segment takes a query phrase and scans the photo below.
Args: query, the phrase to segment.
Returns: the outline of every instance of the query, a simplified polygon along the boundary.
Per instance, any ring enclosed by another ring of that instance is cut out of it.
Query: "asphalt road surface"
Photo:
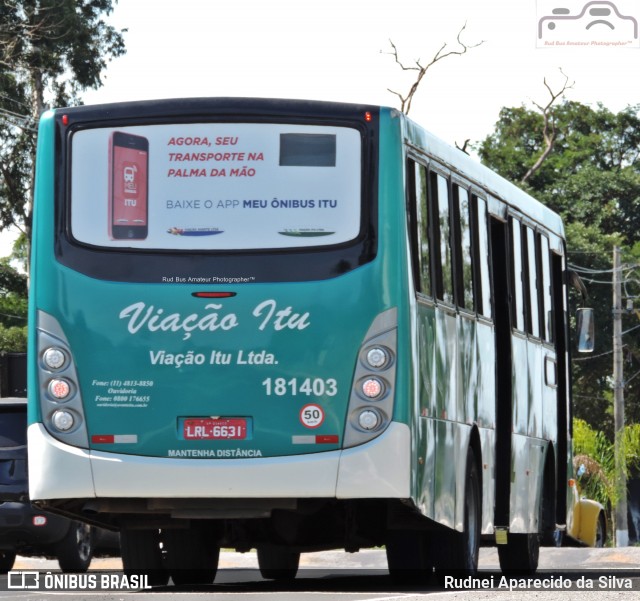
[[[388,576],[384,551],[366,550],[352,555],[337,551],[302,555],[299,578],[285,583],[262,580],[258,571],[255,553],[222,553],[215,584],[208,586],[178,588],[170,586],[145,590],[73,591],[47,590],[43,585],[48,570],[58,570],[57,562],[40,558],[18,558],[13,571],[27,574],[37,571],[40,577],[40,590],[21,588],[14,572],[10,590],[7,576],[0,577],[0,598],[24,601],[50,601],[62,599],[66,601],[160,601],[174,599],[181,601],[376,601],[554,601],[623,601],[640,599],[640,546],[622,549],[542,549],[539,573],[531,580],[513,577],[502,578],[495,549],[481,549],[480,570],[473,583],[459,578],[446,583],[435,580],[427,585],[397,585]],[[95,558],[87,575],[97,579],[105,571],[117,576],[122,566],[119,558]]]

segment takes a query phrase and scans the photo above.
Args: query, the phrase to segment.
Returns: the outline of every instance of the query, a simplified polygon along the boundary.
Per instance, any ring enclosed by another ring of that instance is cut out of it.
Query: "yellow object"
[[[591,547],[595,546],[596,542],[599,516],[603,509],[602,505],[594,501],[587,499],[581,499],[574,505],[574,518],[572,526],[569,532],[570,536]]]

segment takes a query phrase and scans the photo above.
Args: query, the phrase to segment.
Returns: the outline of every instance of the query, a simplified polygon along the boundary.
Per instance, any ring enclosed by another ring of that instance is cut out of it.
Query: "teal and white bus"
[[[571,468],[569,339],[565,242],[560,218],[522,191],[390,108],[322,102],[223,98],[151,101],[51,110],[41,117],[38,144],[30,301],[29,472],[31,498],[45,508],[120,531],[124,569],[153,571],[156,580],[212,582],[220,548],[256,549],[262,574],[270,578],[295,576],[301,552],[338,548],[349,551],[385,545],[391,574],[430,573],[433,568],[476,570],[479,544],[498,544],[503,569],[536,570],[539,545],[577,539],[593,545],[603,533],[601,506],[578,499]]]

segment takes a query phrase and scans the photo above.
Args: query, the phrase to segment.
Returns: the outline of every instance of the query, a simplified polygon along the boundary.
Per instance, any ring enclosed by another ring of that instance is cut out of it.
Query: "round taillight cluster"
[[[393,352],[383,345],[373,345],[363,350],[361,354],[361,362],[365,370],[364,377],[359,378],[356,388],[357,393],[362,399],[376,404],[388,396],[391,387],[383,373],[393,364]],[[373,405],[362,406],[357,410],[356,421],[358,427],[365,431],[370,432],[374,431],[381,427],[385,420],[383,413],[380,408]]]
[[[75,386],[65,373],[70,364],[70,360],[66,351],[59,347],[55,346],[49,346],[41,354],[42,367],[53,375],[46,385],[46,390],[49,398],[56,404],[61,403],[65,403],[73,397],[75,392]],[[73,412],[67,409],[56,409],[50,416],[50,422],[59,432],[68,432],[73,429],[76,423]]]

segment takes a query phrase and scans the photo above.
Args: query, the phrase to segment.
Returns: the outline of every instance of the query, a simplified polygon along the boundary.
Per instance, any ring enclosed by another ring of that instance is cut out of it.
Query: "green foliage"
[[[573,419],[573,428],[574,465],[578,474],[583,473],[578,477],[581,490],[586,496],[599,502],[607,508],[616,507],[619,495],[616,489],[615,466],[615,445],[605,435],[602,431],[595,430],[583,420]],[[621,453],[624,458],[623,463],[627,477],[638,470],[640,466],[640,424],[632,424],[625,427],[621,442]]]
[[[27,327],[6,327],[0,323],[0,352],[26,352],[27,348]]]
[[[9,259],[0,259],[0,326],[7,328],[19,328],[21,331],[27,322],[27,285],[26,276],[15,269],[9,264]],[[16,339],[16,332],[9,334],[5,332],[2,339],[12,340]],[[20,350],[12,348],[0,345],[0,350]]]
[[[602,431],[593,430],[584,420],[573,419],[573,437],[574,463],[578,474],[582,472],[581,465],[584,469],[584,473],[579,476],[579,482],[581,490],[588,498],[598,501],[604,506],[608,508],[615,506],[616,496],[615,481],[613,477],[615,466],[613,448]]]

